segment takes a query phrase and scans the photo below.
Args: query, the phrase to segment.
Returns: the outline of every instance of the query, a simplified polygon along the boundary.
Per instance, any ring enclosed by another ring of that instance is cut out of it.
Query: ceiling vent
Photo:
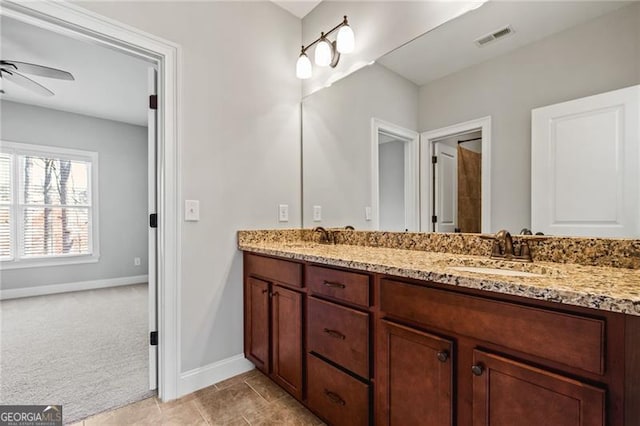
[[[501,38],[505,37],[514,33],[513,28],[509,25],[506,26],[495,31],[491,33],[480,37],[475,40],[475,44],[480,47],[484,46]]]

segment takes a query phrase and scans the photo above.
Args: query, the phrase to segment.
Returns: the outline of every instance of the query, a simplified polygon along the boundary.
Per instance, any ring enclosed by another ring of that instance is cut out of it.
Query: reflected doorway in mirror
[[[372,226],[374,230],[404,231],[419,232],[419,192],[418,187],[419,133],[376,118],[372,118],[371,144],[372,184]]]
[[[490,180],[491,160],[491,117],[484,117],[479,119],[425,132],[420,135],[420,192],[421,232],[444,232],[487,233],[491,232],[490,222],[491,184]]]

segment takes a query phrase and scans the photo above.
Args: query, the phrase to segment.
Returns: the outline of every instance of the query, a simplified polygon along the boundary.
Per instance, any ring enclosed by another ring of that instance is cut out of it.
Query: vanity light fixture
[[[352,28],[349,26],[347,17],[345,14],[343,21],[326,33],[322,32],[319,38],[315,40],[307,46],[302,46],[300,55],[296,65],[296,76],[300,79],[309,79],[312,75],[312,67],[311,62],[307,54],[307,50],[315,45],[314,60],[317,66],[327,66],[336,67],[340,58],[340,54],[347,54],[353,52],[355,47],[355,37]],[[338,30],[336,41],[331,41],[326,37]]]

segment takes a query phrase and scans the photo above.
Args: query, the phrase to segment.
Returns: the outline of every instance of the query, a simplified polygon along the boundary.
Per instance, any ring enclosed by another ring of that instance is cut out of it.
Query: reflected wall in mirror
[[[334,84],[303,99],[303,226],[354,226],[358,229],[409,230],[448,232],[493,232],[503,228],[517,231],[526,228],[554,235],[640,237],[639,132],[640,72],[640,2],[490,2],[410,42]],[[375,126],[383,122],[408,134],[420,134],[418,161],[411,160],[409,138]],[[322,207],[322,218],[314,221],[313,206]]]

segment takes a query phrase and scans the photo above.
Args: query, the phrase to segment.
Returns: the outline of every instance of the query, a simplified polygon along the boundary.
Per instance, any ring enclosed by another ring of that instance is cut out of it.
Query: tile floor
[[[273,425],[310,426],[323,425],[322,421],[264,375],[256,370],[232,378],[168,403],[163,403],[156,398],[151,398],[90,417],[73,425],[93,426],[98,425],[226,425],[230,426],[243,425]]]

